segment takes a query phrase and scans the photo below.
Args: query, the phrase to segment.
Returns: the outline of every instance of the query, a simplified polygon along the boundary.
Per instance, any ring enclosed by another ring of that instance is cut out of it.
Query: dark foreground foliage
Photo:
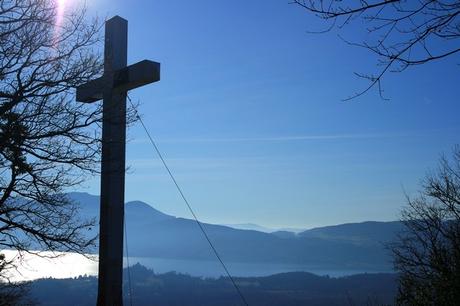
[[[408,205],[403,212],[402,220],[405,226],[404,230],[391,246],[394,258],[395,269],[399,274],[398,305],[432,305],[455,306],[460,305],[460,147],[456,146],[450,158],[444,157],[440,161],[438,169],[427,175],[422,185],[422,189],[417,197],[408,199]]]
[[[397,288],[396,275],[392,274],[363,274],[337,278],[324,277],[304,272],[295,272],[274,275],[266,277],[236,278],[237,282],[250,305],[286,305],[392,305]],[[228,278],[210,279],[201,278],[172,272],[164,274],[157,274],[136,263],[130,270],[131,279],[132,305],[190,305],[211,306],[242,305],[241,301],[234,288]],[[31,284],[31,296],[44,305],[94,305],[97,297],[97,277],[85,277],[71,279],[45,279],[36,281]],[[125,268],[124,293],[125,305],[130,305],[127,271]]]
[[[35,301],[32,300],[29,295],[29,283],[20,283],[0,282],[0,306],[29,306],[36,305]]]

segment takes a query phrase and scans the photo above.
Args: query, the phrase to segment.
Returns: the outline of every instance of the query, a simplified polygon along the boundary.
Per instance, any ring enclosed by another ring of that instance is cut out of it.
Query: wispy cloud
[[[218,168],[227,166],[233,159],[213,158],[193,158],[168,158],[168,164],[173,167],[181,169],[199,169]],[[159,159],[155,157],[156,158],[135,158],[127,160],[127,165],[135,169],[152,169],[154,168],[163,169],[163,165]]]
[[[201,137],[179,138],[155,138],[156,141],[164,143],[209,143],[216,142],[225,143],[248,142],[283,142],[306,141],[323,141],[346,140],[363,140],[387,138],[415,137],[420,136],[426,137],[429,134],[435,134],[456,133],[460,130],[457,126],[451,128],[416,130],[410,130],[387,133],[355,133],[333,134],[321,134],[299,135],[260,136],[254,137],[232,137],[212,138]],[[135,144],[142,144],[150,142],[148,138],[134,138],[130,139],[130,143]]]
[[[298,135],[278,136],[256,137],[247,137],[215,138],[161,138],[155,139],[159,142],[170,143],[194,143],[217,142],[229,143],[232,142],[278,142],[301,141],[319,141],[353,139],[374,139],[378,138],[401,137],[407,135],[399,134],[332,134],[330,135]],[[137,144],[141,144],[150,142],[147,138],[138,138],[130,141],[130,143]]]

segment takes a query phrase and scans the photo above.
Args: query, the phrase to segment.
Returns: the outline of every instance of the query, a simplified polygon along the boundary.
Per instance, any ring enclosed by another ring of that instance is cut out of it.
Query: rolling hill
[[[391,270],[391,258],[385,248],[385,243],[391,241],[395,235],[403,226],[398,222],[363,222],[310,229],[297,234],[286,231],[281,231],[270,233],[232,228],[228,226],[209,224],[203,224],[209,235],[223,259],[230,262],[262,263],[305,264],[331,268],[337,267],[350,269],[373,270]],[[139,201],[126,203],[125,216],[131,256],[181,259],[206,260],[215,258],[194,220],[179,218],[162,213],[146,203]],[[85,217],[98,217],[99,205],[99,197],[83,193],[69,193],[70,198],[81,204],[81,214]]]

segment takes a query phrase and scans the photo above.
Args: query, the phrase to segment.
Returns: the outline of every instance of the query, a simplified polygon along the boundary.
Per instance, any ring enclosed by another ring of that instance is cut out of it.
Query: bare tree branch
[[[334,28],[340,30],[353,23],[356,29],[362,29],[367,32],[366,39],[360,42],[346,40],[349,44],[367,49],[376,56],[378,71],[373,73],[355,73],[360,77],[370,82],[367,86],[344,100],[349,100],[363,95],[376,87],[383,99],[382,78],[390,72],[401,72],[410,67],[419,65],[457,55],[460,51],[460,0],[419,0],[415,1],[403,0],[376,0],[372,1],[352,0],[295,0],[291,2],[314,14],[326,22],[326,31],[332,31]]]
[[[4,248],[11,248],[21,251],[39,250],[88,252],[95,242],[89,230],[94,224],[94,220],[79,220],[78,215],[78,206],[67,198],[64,193],[67,189],[78,185],[90,174],[98,172],[100,155],[100,130],[96,124],[101,121],[101,106],[74,102],[74,87],[100,75],[102,67],[99,49],[101,24],[96,20],[89,20],[84,9],[79,9],[66,13],[60,26],[56,24],[56,2],[49,0],[1,0],[0,5],[0,245]]]
[[[390,245],[394,258],[395,267],[400,276],[398,297],[397,302],[401,305],[458,305],[460,301],[460,183],[460,147],[456,147],[452,158],[448,160],[445,156],[441,159],[439,169],[426,177],[423,186],[423,190],[417,198],[413,199],[408,198],[408,206],[403,212],[402,216],[405,227],[405,231],[400,234],[397,241]]]

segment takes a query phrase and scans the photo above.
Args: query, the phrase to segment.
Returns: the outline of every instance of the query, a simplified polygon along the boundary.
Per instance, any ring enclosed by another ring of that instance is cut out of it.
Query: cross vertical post
[[[97,301],[97,306],[123,306],[122,293],[123,242],[124,218],[125,164],[126,130],[126,103],[127,91],[160,80],[160,64],[156,62],[145,60],[127,67],[127,20],[116,16],[106,21],[105,30],[104,59],[104,76],[77,87],[76,100],[80,102],[91,103],[103,99],[102,149],[101,180],[99,250],[98,296]]]
[[[126,92],[113,90],[110,78],[104,78],[103,101],[102,151],[100,210],[100,229],[98,295],[97,306],[122,305],[122,279],[123,245],[124,207],[125,175],[126,111]],[[127,21],[118,16],[107,21],[105,29],[104,64],[104,72],[106,76],[113,75],[114,71],[124,68],[127,64]]]

